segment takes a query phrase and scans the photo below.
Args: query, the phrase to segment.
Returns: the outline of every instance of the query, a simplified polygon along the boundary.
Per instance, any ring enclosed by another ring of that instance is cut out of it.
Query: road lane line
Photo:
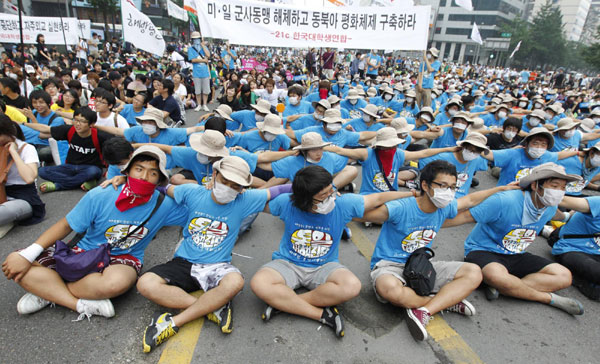
[[[157,364],[187,364],[191,363],[195,349],[200,336],[204,321],[204,316],[182,326],[177,334],[170,339],[165,343],[165,347]],[[197,291],[190,294],[196,297],[202,295],[203,291]]]
[[[436,314],[434,319],[427,326],[427,330],[430,336],[444,351],[448,359],[455,363],[460,363],[479,364],[484,362],[479,357],[468,345],[457,332],[448,325],[441,315]],[[369,262],[371,258],[375,247],[356,222],[351,222],[348,225],[352,233],[352,241]]]

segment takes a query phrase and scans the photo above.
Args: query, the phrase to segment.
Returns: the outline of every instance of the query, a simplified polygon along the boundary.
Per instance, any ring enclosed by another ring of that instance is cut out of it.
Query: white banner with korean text
[[[200,28],[204,37],[227,39],[233,44],[284,47],[318,47],[372,49],[426,50],[429,26],[430,6],[404,6],[356,8],[350,7],[310,9],[280,4],[242,0],[195,0]]]
[[[23,41],[27,44],[35,44],[38,33],[44,35],[45,43],[50,45],[65,44],[65,38],[68,45],[78,44],[79,37],[86,39],[91,38],[91,31],[90,20],[79,20],[76,18],[62,18],[62,27],[60,18],[56,17],[38,17],[22,16],[23,32]],[[20,43],[20,32],[18,15],[0,13],[0,43]]]
[[[177,19],[187,22],[188,20],[188,16],[187,11],[177,5],[171,1],[167,0],[167,5],[168,15]]]
[[[124,40],[130,42],[136,47],[156,55],[162,56],[165,50],[165,43],[161,33],[152,22],[149,17],[136,8],[131,0],[121,0],[121,6],[123,22],[123,32]]]

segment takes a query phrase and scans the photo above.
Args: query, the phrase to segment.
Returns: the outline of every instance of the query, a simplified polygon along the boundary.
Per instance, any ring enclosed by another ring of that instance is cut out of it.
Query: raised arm
[[[469,209],[477,205],[482,202],[487,198],[495,193],[504,191],[521,189],[516,181],[504,186],[499,186],[489,189],[472,193],[462,197],[457,200],[457,209],[460,211],[465,209]]]
[[[376,132],[372,131],[364,131],[359,133],[359,142],[364,142],[372,139],[376,137]]]
[[[574,210],[583,213],[590,213],[590,207],[588,202],[585,198],[565,196],[559,205],[559,207],[569,210]]]
[[[581,152],[579,152],[575,150],[566,150],[558,152],[557,151],[558,160],[566,159],[579,154]],[[581,153],[582,157],[584,155],[582,151]]]
[[[265,151],[261,153],[258,154],[257,163],[261,164],[274,162],[283,158],[290,156],[298,155],[299,152],[295,150],[289,150],[285,151]]]
[[[405,159],[409,161],[414,161],[425,158],[445,152],[454,152],[459,150],[459,147],[454,147],[436,148],[432,148],[424,149],[420,151],[404,151],[405,155]]]
[[[465,209],[467,210],[460,211],[455,218],[451,219],[447,219],[442,226],[443,227],[451,227],[476,222],[471,214],[469,209]]]
[[[387,192],[383,192],[370,194],[364,196],[364,207],[365,211],[372,210],[390,201],[394,200],[413,196],[413,192],[407,191],[391,191]]]
[[[173,146],[163,144],[153,143],[136,143],[132,145],[136,148],[136,149],[143,145],[151,145],[157,147],[163,151],[164,153],[171,154],[173,147]]]
[[[324,151],[332,152],[342,156],[357,160],[363,161],[367,159],[368,155],[368,150],[364,148],[350,149],[342,148],[334,145],[331,145],[324,147]]]
[[[112,134],[113,135],[120,136],[124,136],[124,130],[126,129],[123,129],[112,126],[94,125],[95,128],[101,131]]]
[[[22,124],[41,133],[47,134],[50,135],[51,131],[50,126],[44,124],[36,123],[26,123]],[[49,135],[48,138],[50,137]]]

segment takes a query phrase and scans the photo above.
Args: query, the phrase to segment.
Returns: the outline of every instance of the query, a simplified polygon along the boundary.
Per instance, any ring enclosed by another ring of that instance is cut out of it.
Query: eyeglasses
[[[99,100],[101,101],[97,101],[94,103],[99,104],[104,104],[108,105],[108,102],[107,101]]]
[[[333,195],[335,195],[337,193],[337,189],[334,185],[331,192],[325,198],[321,200],[314,198],[313,199],[313,203],[318,204],[319,203],[321,203],[326,200]],[[316,200],[316,203],[315,202]]]
[[[89,122],[85,119],[74,118],[73,121],[75,123],[84,124],[88,124]]]
[[[449,189],[454,192],[456,192],[458,189],[459,188],[455,185],[453,185],[451,186],[444,183],[441,183],[434,181],[431,182],[432,185],[436,185],[443,189]]]

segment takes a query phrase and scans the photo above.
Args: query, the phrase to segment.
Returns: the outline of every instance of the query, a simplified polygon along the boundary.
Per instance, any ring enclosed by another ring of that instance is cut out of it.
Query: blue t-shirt
[[[521,75],[521,82],[523,83],[527,83],[529,81],[530,73],[524,70],[525,71],[522,71],[520,75]]]
[[[341,147],[357,145],[361,135],[357,132],[352,132],[343,128],[339,130],[339,131],[332,135],[328,133],[324,130],[323,126],[314,126],[303,129],[295,131],[295,137],[298,142],[300,142],[303,135],[308,132],[315,132],[321,135],[324,142],[330,142],[334,145]]]
[[[377,122],[371,124],[371,125],[367,126],[367,125],[362,118],[356,118],[346,122],[343,126],[344,128],[349,125],[353,127],[356,132],[371,131],[376,131],[386,126],[385,124]]]
[[[527,225],[522,224],[523,209],[527,192],[519,190],[512,190],[497,193],[489,197],[480,204],[470,209],[470,212],[477,224],[465,241],[465,257],[472,251],[486,251],[510,255],[523,253],[531,243],[533,243],[538,233],[543,227],[556,213],[557,207],[546,207],[538,221]]]
[[[430,247],[437,233],[446,219],[454,218],[458,212],[456,199],[443,209],[437,209],[432,213],[425,213],[418,206],[416,198],[412,197],[391,201],[385,204],[388,210],[388,219],[383,225],[372,256],[371,263],[371,270],[381,260],[386,260],[399,263],[405,263],[412,252],[421,247]]]
[[[362,178],[360,194],[365,195],[380,192],[389,191],[389,187],[383,178],[383,174],[377,162],[376,153],[373,148],[367,148],[368,156],[366,160],[361,163],[362,167]],[[387,177],[387,179],[396,192],[398,189],[398,182],[397,177],[399,168],[404,165],[405,157],[404,151],[400,149],[397,149],[392,162],[392,167]]]
[[[600,232],[600,201],[600,196],[586,197],[590,208],[590,213],[584,214],[577,211],[566,224],[561,227],[559,234],[560,239],[554,244],[552,251],[553,256],[575,251],[593,255],[600,255],[600,237],[580,238],[572,238],[566,239],[562,237],[567,234],[596,234]]]
[[[303,100],[299,100],[301,101],[296,105],[289,104],[288,100],[285,105],[285,109],[282,116],[284,117],[299,114],[311,114],[314,110],[312,107],[311,103],[307,102]]]
[[[367,67],[366,74],[371,75],[377,75],[379,70],[372,67],[370,62],[376,61],[374,66],[381,65],[382,61],[382,57],[378,55],[369,53],[367,57],[370,58],[368,64],[367,62]]]
[[[369,98],[369,104],[372,104],[378,106],[382,106],[383,104],[383,100],[382,96],[374,96]]]
[[[484,122],[485,126],[490,127],[503,127],[504,122],[507,118],[496,119],[495,114],[491,113],[487,113],[489,114],[482,115],[481,118]]]
[[[109,180],[116,176],[122,175],[122,174],[118,165],[109,165],[107,169],[106,175],[106,179]]]
[[[419,169],[421,169],[430,162],[436,160],[444,160],[454,165],[456,168],[458,174],[457,181],[457,187],[459,188],[456,192],[456,198],[462,197],[468,194],[469,192],[474,174],[478,171],[485,171],[488,169],[487,160],[479,156],[475,159],[464,164],[458,161],[453,152],[445,152],[423,159],[419,160]]]
[[[35,110],[34,114],[39,124],[47,125],[53,127],[63,125],[65,125],[63,118],[57,115],[52,110],[46,117],[42,116]],[[30,128],[23,127],[31,130],[25,135],[27,143],[36,145],[44,145],[49,146],[48,139],[43,139],[39,138],[39,132]],[[64,143],[68,146],[68,141],[63,141],[59,143]],[[54,114],[55,117],[50,124],[50,121]]]
[[[274,216],[279,216],[285,224],[285,229],[280,243],[279,250],[273,253],[272,259],[282,259],[303,267],[318,267],[330,262],[338,262],[339,243],[344,226],[355,217],[362,217],[364,213],[364,197],[354,194],[344,194],[336,199],[334,208],[328,215],[302,211],[295,207],[290,199],[290,194],[282,194],[269,203],[270,212]]]
[[[557,152],[567,150],[571,151],[578,150],[582,137],[581,131],[576,130],[574,134],[571,138],[565,139],[561,138],[558,133],[554,133],[554,143],[553,148],[550,149],[551,152]]]
[[[284,134],[278,135],[276,137],[273,141],[269,142],[261,138],[258,130],[254,130],[241,134],[238,145],[252,153],[260,151],[277,151],[281,148],[287,151],[290,147],[290,138]]]
[[[136,112],[133,108],[133,104],[126,104],[120,114],[120,115],[124,117],[130,126],[135,126],[139,125],[137,121],[136,122],[136,118],[142,116],[147,108],[142,108],[141,112]]]
[[[578,175],[584,178],[580,181],[574,181],[567,183],[566,190],[566,195],[577,196],[581,195],[581,192],[600,171],[600,167],[585,168],[585,159],[582,163],[578,156],[571,156],[573,157],[563,159],[558,161],[557,160],[557,164],[562,165],[565,169],[568,174],[573,174]]]
[[[164,226],[173,225],[183,225],[187,214],[185,209],[178,205],[169,197],[165,197],[161,205],[149,221],[139,231],[127,238],[125,242],[117,245],[118,240],[122,238],[135,229],[150,215],[156,204],[159,192],[155,191],[152,197],[147,203],[132,208],[122,212],[117,209],[115,203],[124,185],[116,191],[112,188],[95,188],[88,192],[67,215],[66,219],[69,225],[74,231],[86,234],[76,245],[84,250],[94,249],[107,242],[111,244],[110,254],[114,256],[128,254],[134,256],[143,263],[144,251],[157,232]]]
[[[294,180],[295,174],[301,169],[314,163],[307,162],[303,155],[299,155],[297,156],[289,156],[274,162],[272,162],[271,167],[275,177],[282,178],[287,178],[290,182]],[[348,161],[348,158],[332,153],[324,151],[321,160],[313,165],[318,165],[324,168],[333,175],[344,169]]]
[[[232,130],[238,130],[241,124],[241,128],[240,131],[245,131],[256,128],[256,119],[255,115],[256,115],[254,110],[242,110],[234,112],[229,116],[234,120],[232,121],[226,120],[227,125],[227,129]]]
[[[298,130],[310,127],[317,125],[320,125],[320,121],[315,119],[312,113],[310,114],[304,115],[300,117],[294,121],[289,124],[290,128],[294,130]]]
[[[506,185],[514,181],[518,181],[522,178],[530,174],[533,167],[549,162],[554,162],[555,164],[558,160],[558,155],[554,152],[547,152],[537,159],[530,159],[527,154],[525,148],[520,148],[516,149],[511,149],[497,150],[493,151],[494,161],[494,166],[502,168],[497,185],[499,186]]]
[[[353,111],[361,111],[358,109],[366,107],[367,103],[365,100],[361,99],[357,99],[356,105],[355,103],[354,105],[350,103],[349,99],[345,99],[340,102],[340,107],[345,109],[349,111],[350,113]]]
[[[156,138],[152,138],[148,135],[144,134],[142,126],[134,126],[123,131],[126,140],[132,143],[154,143],[175,146],[185,143],[188,137],[186,128],[174,128],[160,129],[160,132]],[[173,168],[174,164],[171,156],[167,153],[167,169]]]
[[[212,163],[202,164],[197,160],[197,153],[194,149],[187,147],[173,147],[171,153],[174,165],[190,170],[191,170],[199,184],[206,185],[212,180]],[[248,164],[252,173],[256,169],[258,155],[255,154],[241,151],[230,151],[229,152],[231,156],[238,156],[245,160]]]
[[[448,116],[446,112],[440,112],[435,118],[435,119],[433,122],[433,124],[439,126],[443,125],[450,124],[450,120],[451,116]]]
[[[458,139],[455,138],[453,132],[453,127],[449,126],[444,128],[444,132],[443,135],[435,139],[431,144],[430,148],[436,148],[453,147],[457,145],[456,142],[465,139],[468,134],[466,128]]]
[[[235,57],[237,57],[237,53],[232,49],[230,49],[231,54],[230,56],[226,49],[223,49],[221,53],[221,57],[223,61],[224,68],[231,70],[235,68],[235,64],[234,59],[231,55]],[[227,62],[226,58],[227,59],[228,57],[229,61]]]
[[[210,77],[208,67],[206,63],[193,63],[193,77],[198,78],[206,78]],[[188,59],[191,60],[197,58],[199,54],[201,57],[206,58],[205,53],[201,46],[197,51],[194,47],[190,46],[188,49]]]
[[[224,205],[217,204],[213,199],[210,191],[201,186],[193,184],[186,184],[174,187],[174,197],[175,201],[185,207],[187,214],[183,231],[183,241],[175,253],[175,257],[182,258],[194,264],[207,264],[231,261],[231,254],[238,235],[241,222],[245,217],[263,210],[267,201],[267,190],[249,190],[238,195],[234,201]]]
[[[422,88],[425,89],[433,89],[434,79],[437,73],[440,69],[441,67],[441,63],[439,60],[435,60],[434,62],[430,64],[430,67],[433,68],[433,72],[429,72],[426,66],[425,62],[421,62],[420,71],[424,72],[423,73]]]

